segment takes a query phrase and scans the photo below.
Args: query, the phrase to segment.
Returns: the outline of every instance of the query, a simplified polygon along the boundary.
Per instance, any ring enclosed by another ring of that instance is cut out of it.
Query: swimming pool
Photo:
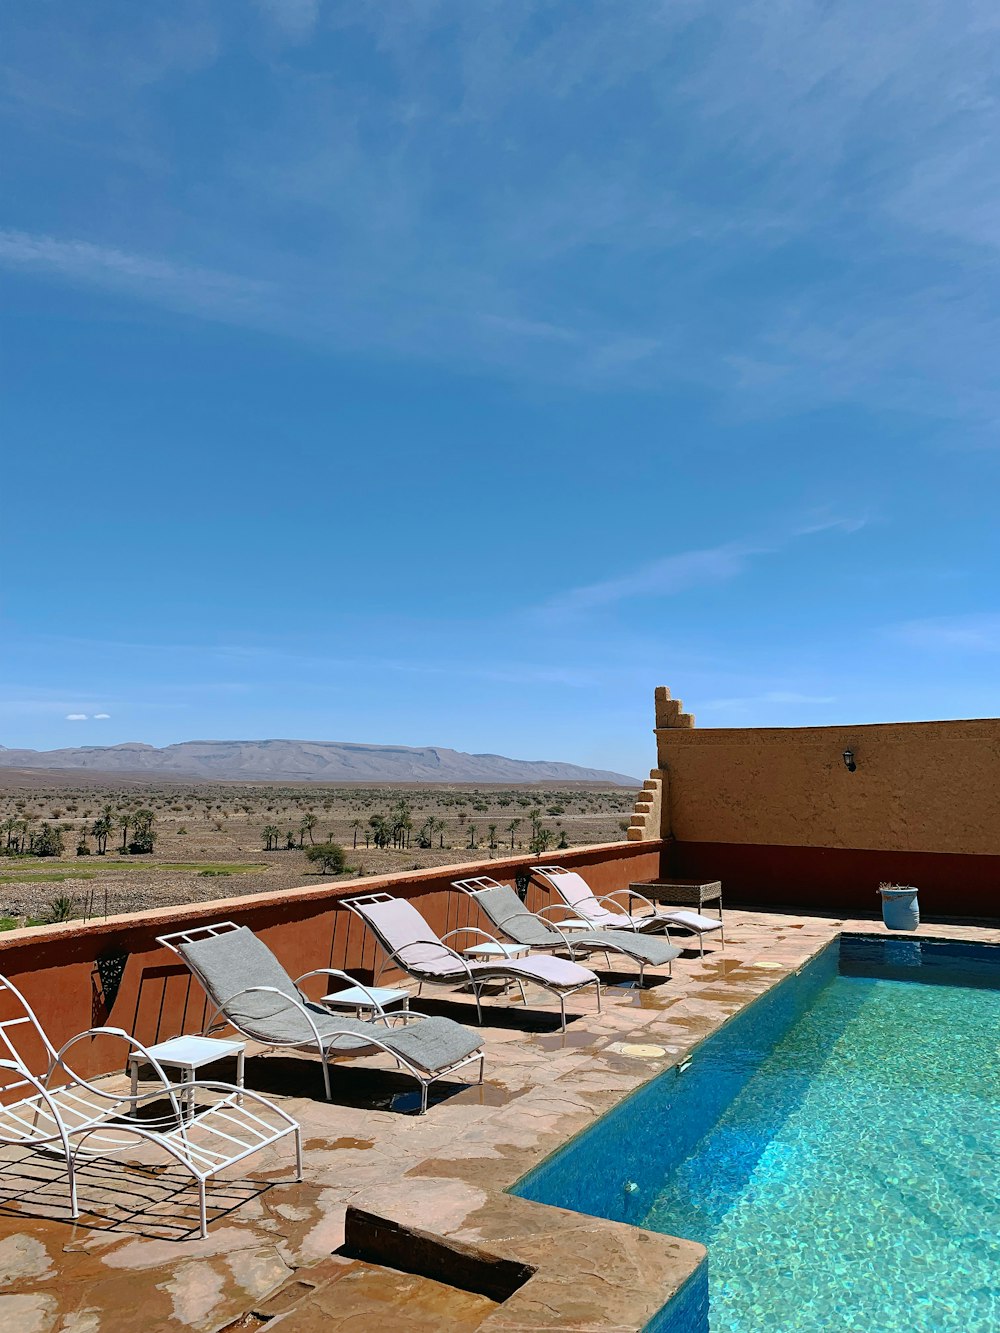
[[[695,1050],[689,1065],[656,1078],[513,1187],[517,1195],[703,1242],[709,1251],[706,1303],[704,1274],[697,1275],[650,1327],[678,1333],[830,1333],[835,1330],[893,1333],[993,1333],[1000,1328],[1000,1211],[996,1179],[1000,1141],[1000,947],[913,939],[842,936],[795,976],[776,986]]]

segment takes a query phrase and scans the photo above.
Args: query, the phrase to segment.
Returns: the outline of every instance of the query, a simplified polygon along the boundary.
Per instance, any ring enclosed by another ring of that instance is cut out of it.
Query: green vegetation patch
[[[0,876],[0,884],[14,884],[51,882],[60,883],[69,880],[91,880],[97,878],[96,874],[87,872],[48,872],[46,873],[28,873],[17,875]]]
[[[129,870],[149,873],[157,871],[184,871],[226,874],[239,874],[265,870],[266,866],[262,863],[213,863],[205,862],[173,863],[140,862],[129,860],[106,861],[102,859],[89,864],[97,866],[95,870],[83,871],[75,868],[75,863],[66,863],[48,872],[29,872],[0,876],[0,883],[59,882],[67,879],[82,880],[92,880],[100,877],[109,870]]]

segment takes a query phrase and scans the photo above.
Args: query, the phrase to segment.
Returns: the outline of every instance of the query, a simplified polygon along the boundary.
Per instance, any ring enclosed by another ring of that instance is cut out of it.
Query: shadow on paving
[[[69,1216],[69,1198],[65,1162],[29,1153],[4,1162],[0,1193],[0,1217],[37,1219],[65,1225],[68,1236],[77,1226],[106,1233],[152,1239],[186,1241],[199,1234],[200,1224],[197,1188],[188,1173],[162,1164],[150,1166],[116,1159],[110,1162],[94,1161],[81,1164],[76,1175],[81,1216],[74,1222]],[[283,1181],[217,1177],[208,1183],[206,1194],[209,1226],[264,1195]]]

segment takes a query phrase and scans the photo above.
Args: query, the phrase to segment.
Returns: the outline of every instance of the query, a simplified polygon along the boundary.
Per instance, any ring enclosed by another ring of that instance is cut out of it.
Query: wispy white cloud
[[[83,721],[88,720],[89,715],[84,713],[70,713],[66,715],[65,721]]]
[[[1000,652],[1000,613],[985,612],[953,616],[935,617],[911,620],[888,628],[885,633],[892,639],[913,648],[951,654],[986,654]]]
[[[644,564],[620,576],[575,588],[557,596],[549,605],[549,609],[571,614],[590,611],[626,600],[669,597],[697,586],[728,580],[744,572],[751,557],[760,553],[767,548],[752,545],[724,544],[716,547],[677,553]]]
[[[749,0],[732,14],[722,5],[637,0],[628,10],[581,2],[550,23],[534,0],[490,4],[260,0],[234,23],[223,5],[181,0],[154,20],[139,6],[108,35],[67,4],[61,24],[27,25],[10,46],[4,89],[35,132],[103,158],[115,151],[142,167],[121,215],[79,207],[58,238],[8,233],[6,262],[185,312],[320,341],[591,384],[709,383],[738,413],[779,414],[834,401],[864,401],[996,431],[1000,405],[990,350],[1000,339],[997,292],[1000,106],[993,87],[1000,42],[995,6],[985,0],[926,0],[873,7],[862,0]],[[210,140],[211,169],[188,179],[163,129],[163,100],[246,43],[269,115],[226,122],[225,135]],[[162,214],[169,186],[171,236],[184,238],[176,256],[166,251]],[[286,43],[300,43],[309,58],[289,60]],[[230,252],[236,273],[219,272],[219,254]]]
[[[802,537],[830,532],[840,532],[850,535],[864,528],[871,520],[867,515],[836,515],[825,512],[815,512],[794,525],[791,530],[793,537]]]
[[[672,597],[696,587],[729,581],[745,573],[755,558],[778,553],[797,540],[826,532],[855,533],[865,526],[867,518],[814,514],[767,538],[729,543],[672,554],[643,564],[621,575],[581,586],[557,595],[539,609],[545,613],[574,616],[626,601]]]
[[[147,300],[172,309],[203,316],[240,321],[259,316],[262,301],[273,289],[270,283],[217,271],[132,253],[120,249],[79,240],[68,240],[18,231],[0,230],[0,266],[56,277],[74,284],[95,286]]]
[[[112,716],[108,713],[104,712],[101,712],[93,714],[93,720],[109,720]]]

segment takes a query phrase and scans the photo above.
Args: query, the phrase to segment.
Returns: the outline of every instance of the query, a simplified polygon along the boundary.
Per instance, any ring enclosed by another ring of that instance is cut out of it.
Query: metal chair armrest
[[[602,906],[609,903],[620,911],[622,910],[622,904],[616,901],[617,896],[623,894],[628,894],[632,891],[626,890],[618,890],[606,895],[599,896],[597,900]],[[631,897],[640,899],[651,907],[655,915],[655,908],[651,901],[642,895],[632,892]],[[632,916],[631,912],[626,906],[625,915]]]
[[[559,911],[564,914],[560,919],[576,919],[566,903],[555,903],[542,908],[534,913],[528,913],[538,918],[545,918],[544,924],[555,930],[570,954],[571,958],[575,959],[576,953],[566,933],[559,928],[558,920],[548,920],[548,912]]]
[[[164,1092],[170,1099],[176,1114],[181,1112],[172,1091],[172,1085],[163,1068],[144,1043],[123,1029],[114,1027],[95,1027],[77,1034],[64,1043],[52,1060],[45,1080],[46,1088],[56,1069],[60,1069],[75,1085],[85,1087],[94,1094],[108,1101],[137,1103],[140,1099],[138,1095],[133,1099],[131,1094],[112,1093],[83,1078],[69,1067],[64,1060],[65,1053],[83,1039],[98,1036],[111,1036],[125,1041],[132,1051],[141,1055],[153,1068],[161,1084],[160,1092]]]
[[[365,993],[371,1006],[378,1016],[384,1019],[386,1015],[382,1006],[375,998],[374,993],[362,982],[353,977],[347,972],[331,968],[318,968],[308,972],[295,979],[294,985],[299,989],[299,983],[314,976],[319,975],[331,976],[347,982]]]
[[[429,946],[441,948],[457,962],[465,971],[470,983],[472,982],[472,973],[467,960],[459,953],[438,939],[432,940],[417,940],[409,941],[398,949],[393,951],[391,956],[397,959],[401,959],[402,955],[406,950],[420,946]],[[419,964],[412,965],[419,969]]]
[[[442,942],[459,934],[468,933],[482,936],[486,939],[497,944],[501,943],[493,935],[479,928],[468,926],[457,928],[441,937]]]
[[[251,986],[237,992],[228,997],[222,1004],[217,1007],[211,1018],[204,1026],[203,1031],[210,1030],[218,1017],[226,1012],[227,1006],[231,1005],[234,1000],[246,994],[259,993],[270,993],[278,996],[291,1006],[299,1011],[308,1024],[317,1043],[318,1048],[322,1052],[322,1043],[319,1032],[311,1015],[302,1003],[293,999],[284,992],[274,987],[266,986]],[[227,1022],[238,1031],[240,1030],[226,1014]]]

